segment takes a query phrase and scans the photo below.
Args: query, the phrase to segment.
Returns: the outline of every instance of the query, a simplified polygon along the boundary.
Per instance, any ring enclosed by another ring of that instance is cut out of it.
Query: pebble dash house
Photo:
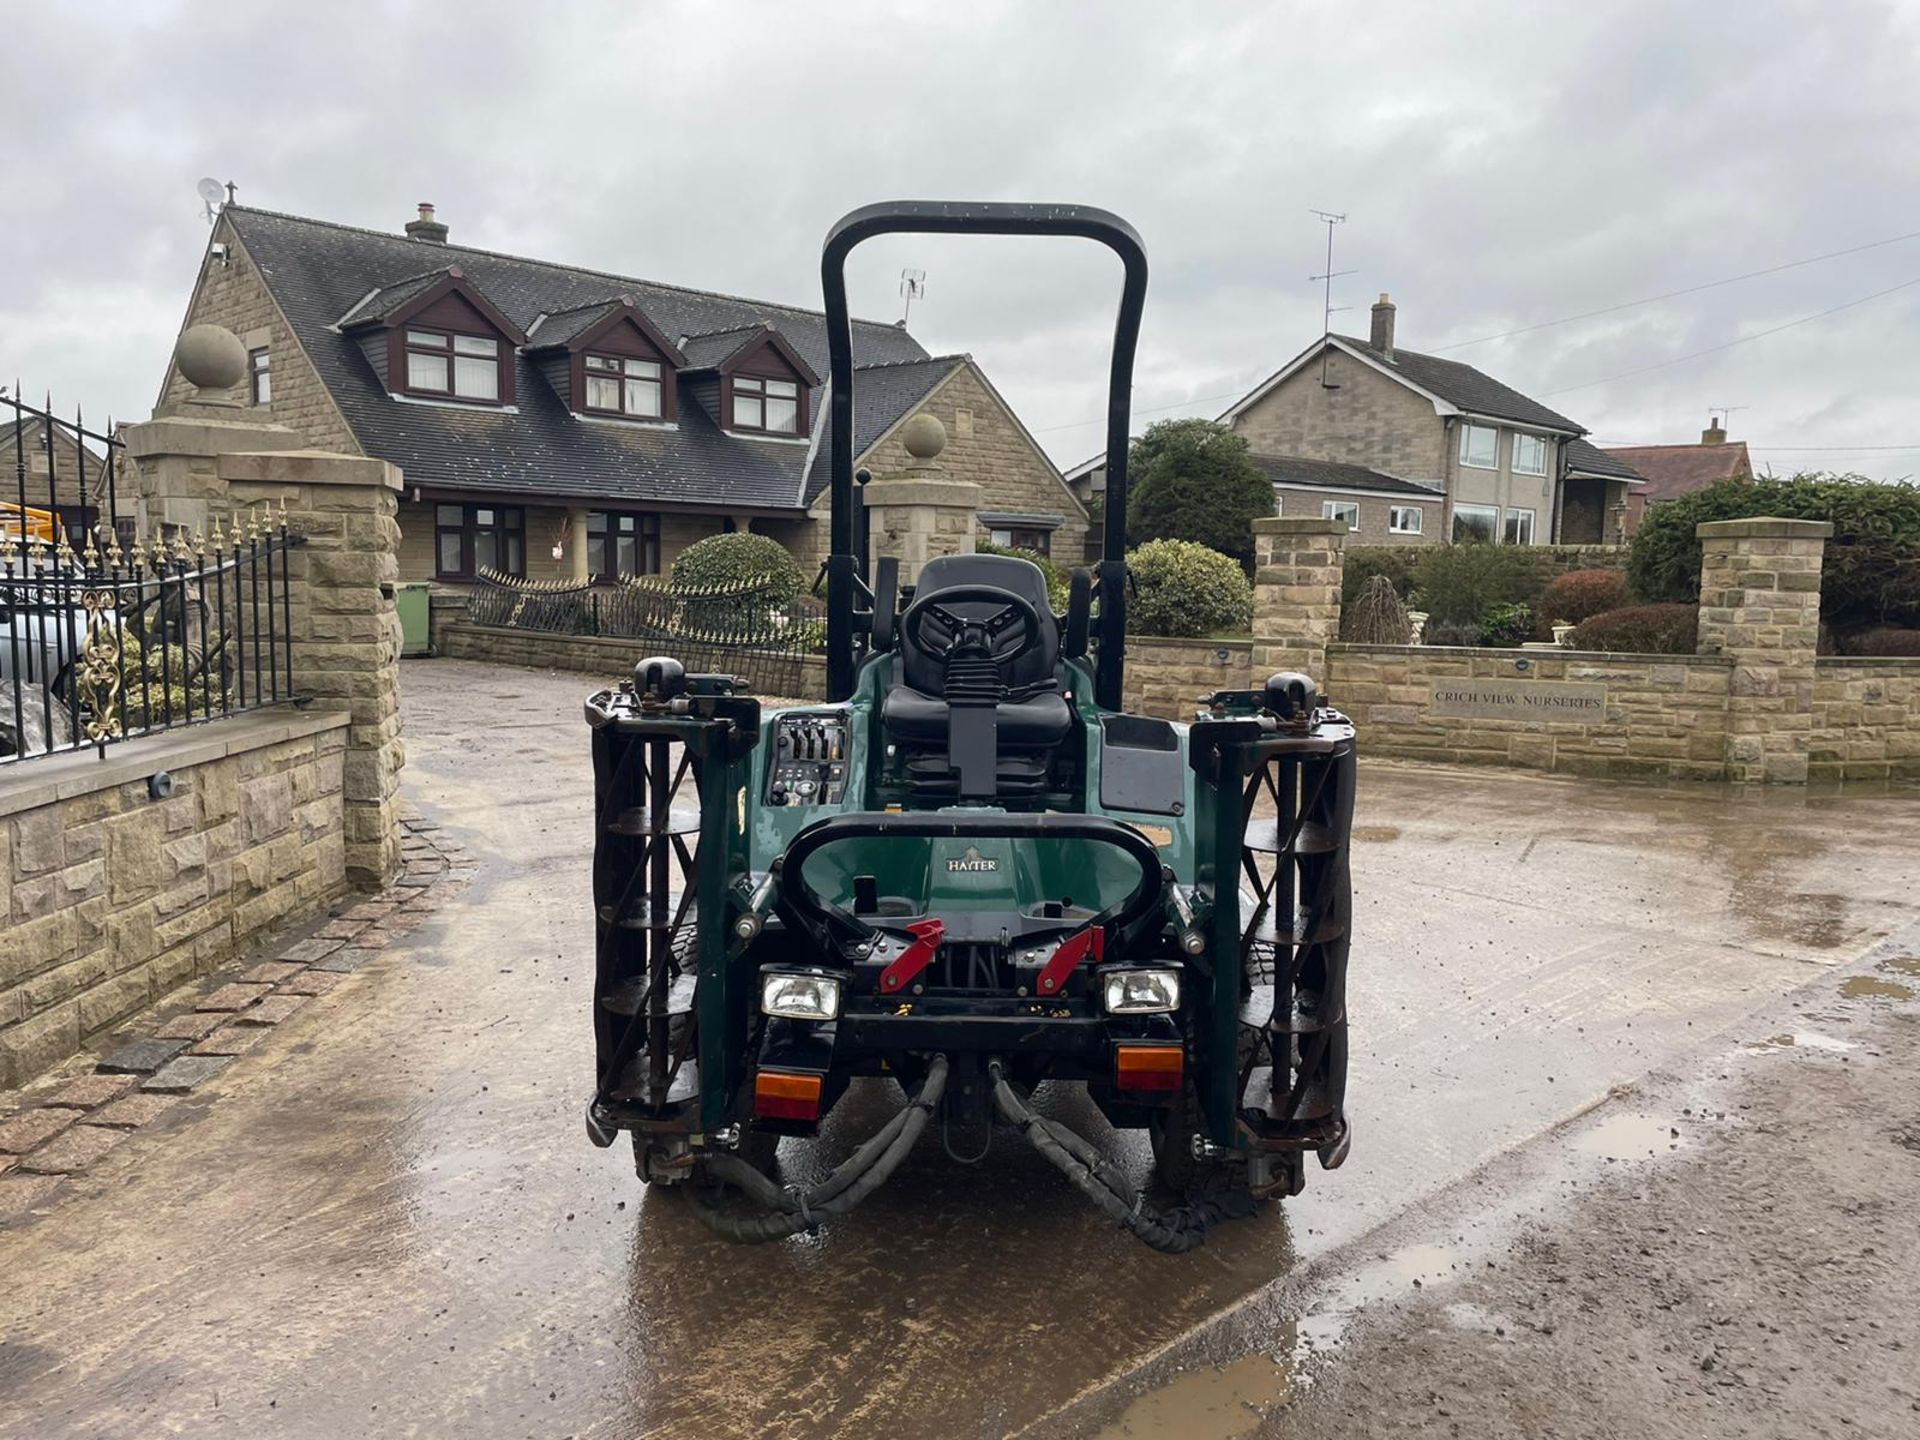
[[[680,549],[708,535],[746,529],[776,537],[810,569],[826,551],[826,333],[820,312],[458,246],[428,204],[396,234],[227,204],[216,221],[183,323],[218,323],[240,336],[249,355],[246,376],[228,397],[302,433],[311,447],[383,459],[403,468],[401,578],[461,586],[486,567],[536,579],[604,580],[665,572]],[[900,324],[856,320],[858,462],[881,476],[909,464],[899,433],[914,414],[933,413],[950,437],[939,463],[950,478],[980,484],[979,533],[1077,564],[1085,557],[1088,513],[978,364],[966,354],[932,355]],[[170,369],[161,400],[183,398],[192,388]]]

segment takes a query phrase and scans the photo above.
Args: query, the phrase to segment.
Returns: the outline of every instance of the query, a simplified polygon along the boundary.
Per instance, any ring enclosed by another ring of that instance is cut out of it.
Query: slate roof
[[[969,356],[957,354],[864,367],[858,370],[855,388],[855,457],[865,454],[894,423],[912,412],[931,391],[958,367],[969,363]],[[809,475],[805,495],[810,504],[829,483],[831,443],[825,428]],[[826,410],[828,386],[816,392],[820,426],[828,424]]]
[[[604,318],[622,302],[619,294],[570,309],[551,313],[541,318],[537,327],[528,329],[528,348],[535,349],[565,344]]]
[[[1391,358],[1362,339],[1346,336],[1332,337],[1412,383],[1463,410],[1477,414],[1579,434],[1586,428],[1464,363],[1395,347]]]
[[[1745,441],[1721,443],[1609,448],[1605,453],[1630,466],[1648,483],[1637,493],[1650,503],[1671,499],[1706,488],[1719,481],[1753,474]]]
[[[542,312],[557,315],[631,294],[641,312],[669,339],[771,323],[820,375],[828,370],[825,322],[820,312],[658,283],[232,205],[223,210],[365,452],[402,466],[407,484],[447,490],[792,511],[824,481],[825,469],[815,460],[816,481],[807,467],[816,447],[744,438],[723,432],[683,387],[677,428],[575,420],[531,359],[519,357],[513,410],[396,401],[387,394],[358,344],[331,327],[369,292],[421,280],[426,262],[460,266],[468,282],[524,331]],[[887,404],[914,404],[936,383],[925,375],[937,366],[903,326],[855,320],[854,345],[858,364],[915,368],[923,383],[917,388],[892,375],[856,385],[858,411],[878,419]],[[903,413],[897,408],[880,423],[864,423],[860,433],[877,435]],[[815,411],[825,423],[825,388],[815,394]]]
[[[1638,481],[1644,479],[1633,466],[1616,454],[1605,451],[1585,440],[1576,438],[1568,443],[1566,453],[1569,474]]]
[[[1351,491],[1364,491],[1412,495],[1430,499],[1439,498],[1444,494],[1439,487],[1407,480],[1361,466],[1292,456],[1254,453],[1251,458],[1273,483]]]
[[[687,358],[689,368],[695,370],[716,368],[736,354],[754,343],[764,332],[764,326],[755,324],[733,328],[708,334],[687,336],[681,346],[682,352]]]
[[[405,304],[446,278],[453,266],[452,264],[386,284],[354,305],[349,314],[340,317],[340,325],[349,326],[384,320]]]

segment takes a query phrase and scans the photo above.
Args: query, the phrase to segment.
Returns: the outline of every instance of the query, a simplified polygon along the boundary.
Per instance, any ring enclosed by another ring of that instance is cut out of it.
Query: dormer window
[[[405,331],[406,385],[410,393],[492,403],[497,403],[501,396],[501,344],[495,337],[410,328]]]
[[[591,413],[655,420],[663,416],[663,367],[659,362],[624,356],[587,353],[583,361],[584,389],[584,408]]]
[[[732,428],[779,434],[796,434],[799,428],[800,386],[794,381],[735,374],[732,378]]]

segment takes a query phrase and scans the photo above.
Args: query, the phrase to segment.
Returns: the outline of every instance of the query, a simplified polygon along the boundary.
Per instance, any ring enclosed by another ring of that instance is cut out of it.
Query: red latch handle
[[[944,937],[944,923],[935,918],[910,923],[906,928],[916,939],[880,974],[879,987],[881,993],[890,994],[902,989],[920,974],[933,959]]]
[[[1090,955],[1097,962],[1104,957],[1104,926],[1090,926],[1063,941],[1043,968],[1037,980],[1037,993],[1043,995],[1055,995],[1072,971]]]

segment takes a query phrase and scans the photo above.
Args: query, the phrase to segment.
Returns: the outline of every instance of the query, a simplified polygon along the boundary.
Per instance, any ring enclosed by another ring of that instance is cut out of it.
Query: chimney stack
[[[434,204],[421,201],[418,207],[418,218],[407,223],[404,228],[406,235],[411,239],[438,244],[446,243],[449,233],[449,226],[436,221]]]
[[[1393,359],[1396,308],[1390,300],[1388,293],[1381,292],[1377,301],[1371,308],[1370,346],[1383,353],[1387,360]]]
[[[1728,435],[1719,416],[1711,416],[1709,427],[1703,430],[1701,437],[1701,445],[1717,445],[1724,444]]]

